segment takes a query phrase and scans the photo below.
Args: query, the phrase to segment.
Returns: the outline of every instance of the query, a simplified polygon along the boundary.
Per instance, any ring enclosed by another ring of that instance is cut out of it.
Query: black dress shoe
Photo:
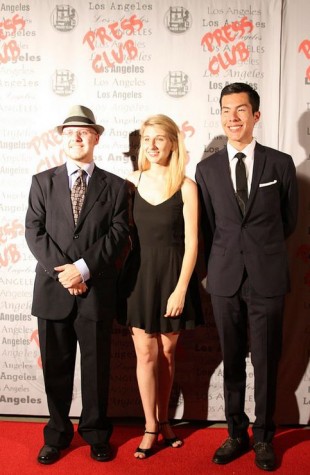
[[[234,438],[228,437],[224,443],[217,449],[213,457],[212,462],[219,464],[225,464],[230,462],[237,458],[249,450],[249,439],[248,434],[244,436],[239,438]]]
[[[91,448],[90,452],[91,458],[92,458],[97,461],[102,462],[109,461],[112,457],[112,451],[111,447],[109,443],[102,443],[104,444],[92,445]]]
[[[44,464],[51,464],[56,462],[60,457],[60,449],[56,447],[47,445],[44,445],[41,449],[38,455],[37,459],[39,463]]]
[[[275,456],[272,445],[271,443],[261,442],[256,442],[253,447],[256,455],[255,458],[255,463],[257,467],[263,470],[267,471],[271,471],[275,469],[276,465]]]

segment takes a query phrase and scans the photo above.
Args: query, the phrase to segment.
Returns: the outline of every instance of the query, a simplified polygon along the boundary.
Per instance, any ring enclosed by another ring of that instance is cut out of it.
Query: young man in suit
[[[294,231],[297,214],[297,188],[295,167],[291,156],[257,143],[253,136],[253,128],[260,118],[258,93],[249,85],[242,83],[234,83],[223,88],[220,99],[222,127],[228,139],[227,146],[197,165],[196,178],[200,190],[202,225],[207,263],[207,283],[220,340],[224,367],[224,387],[225,409],[229,437],[214,454],[213,462],[225,465],[249,449],[249,437],[248,433],[249,419],[244,410],[246,383],[246,359],[248,348],[248,327],[251,358],[254,369],[255,387],[255,420],[252,428],[254,440],[255,464],[263,470],[273,470],[276,465],[272,442],[275,430],[273,418],[275,407],[278,363],[280,358],[284,297],[289,288],[289,276],[285,240]]]
[[[112,324],[115,308],[117,275],[128,243],[128,223],[126,183],[123,179],[95,166],[93,152],[105,127],[96,124],[93,112],[86,107],[78,105],[72,107],[63,123],[56,128],[63,138],[63,148],[67,158],[66,164],[48,170],[33,176],[29,197],[29,204],[26,217],[26,241],[37,261],[32,308],[33,315],[37,316],[44,379],[50,418],[44,429],[44,445],[38,454],[38,461],[43,464],[51,464],[59,459],[61,451],[69,446],[73,436],[73,426],[69,417],[72,395],[77,342],[81,353],[81,378],[82,410],[78,430],[80,434],[90,446],[90,456],[97,461],[108,461],[112,455],[109,441],[112,431],[112,425],[107,416],[110,350]]]

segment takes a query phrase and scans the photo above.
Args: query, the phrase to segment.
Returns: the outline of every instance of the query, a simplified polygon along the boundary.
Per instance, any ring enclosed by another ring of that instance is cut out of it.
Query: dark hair
[[[236,82],[236,83],[229,84],[222,89],[220,99],[220,105],[222,108],[222,100],[223,96],[233,94],[239,93],[243,93],[244,92],[248,94],[249,101],[252,107],[252,112],[254,113],[258,111],[259,111],[260,103],[260,97],[259,95],[249,84]]]

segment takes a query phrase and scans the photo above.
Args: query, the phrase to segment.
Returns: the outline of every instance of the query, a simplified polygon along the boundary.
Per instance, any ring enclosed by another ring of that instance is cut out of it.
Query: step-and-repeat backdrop
[[[95,153],[97,165],[125,178],[135,165],[139,125],[149,114],[162,113],[172,116],[183,132],[188,152],[188,176],[194,177],[196,164],[223,146],[224,140],[220,123],[219,95],[222,87],[231,82],[240,81],[249,83],[260,93],[262,117],[254,133],[260,142],[292,154],[296,165],[300,187],[301,206],[297,230],[288,245],[292,270],[292,290],[287,299],[284,327],[284,347],[279,380],[277,419],[280,423],[308,423],[310,406],[309,323],[310,295],[310,199],[309,192],[310,170],[310,4],[308,0],[127,0],[104,1],[64,0],[0,1],[0,167],[1,171],[0,238],[0,414],[31,415],[47,415],[38,341],[36,318],[30,315],[35,262],[24,241],[24,222],[31,175],[64,162],[60,139],[53,128],[63,121],[70,106],[78,103],[90,107],[106,130]],[[221,356],[209,298],[204,289],[202,266],[198,263],[201,268],[202,298],[205,314],[205,326],[182,334],[177,351],[177,367],[171,402],[171,417],[178,419],[224,420]],[[135,375],[135,354],[127,329],[114,324],[111,362],[110,416],[143,416]],[[249,354],[246,408],[250,418],[254,419],[253,372]],[[79,364],[77,360],[72,416],[78,416],[81,410]]]

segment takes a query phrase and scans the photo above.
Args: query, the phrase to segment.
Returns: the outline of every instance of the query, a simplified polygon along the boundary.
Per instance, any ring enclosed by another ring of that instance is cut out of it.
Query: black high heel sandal
[[[158,433],[158,431],[154,432],[148,431],[146,429],[144,433],[147,434],[155,435],[157,437],[155,437],[151,448],[144,449],[140,447],[137,448],[135,452],[135,454],[138,453],[145,455],[142,457],[134,457],[140,460],[142,460],[152,455],[153,451],[153,447],[157,441]]]
[[[180,438],[176,436],[171,438],[165,438],[163,435],[164,440],[165,444],[173,448],[178,448],[182,447],[183,443],[183,442]],[[162,429],[162,426],[169,425],[170,425],[169,421],[159,422],[159,429],[163,436]],[[173,445],[176,443],[178,443],[178,445]]]

